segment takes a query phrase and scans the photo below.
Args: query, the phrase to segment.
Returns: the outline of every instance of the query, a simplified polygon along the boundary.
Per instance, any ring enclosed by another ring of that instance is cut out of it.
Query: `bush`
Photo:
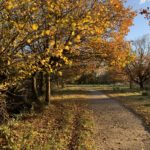
[[[142,94],[142,96],[149,96],[149,93],[147,91],[143,91]]]
[[[120,87],[118,86],[113,86],[113,91],[120,91]]]

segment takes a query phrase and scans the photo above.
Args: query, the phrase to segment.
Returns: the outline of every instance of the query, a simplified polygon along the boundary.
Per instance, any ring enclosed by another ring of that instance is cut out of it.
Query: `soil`
[[[94,127],[96,132],[95,136],[95,140],[96,150],[150,150],[150,134],[146,129],[141,119],[134,114],[119,103],[116,101],[111,99],[105,95],[99,92],[95,91],[88,91],[93,95],[101,95],[101,99],[94,99],[88,100],[88,102],[90,109],[92,109],[94,116]]]

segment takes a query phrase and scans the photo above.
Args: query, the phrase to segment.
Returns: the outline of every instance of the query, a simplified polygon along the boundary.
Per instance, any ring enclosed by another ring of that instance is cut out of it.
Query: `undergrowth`
[[[48,107],[40,114],[33,113],[27,114],[23,114],[10,121],[6,124],[0,126],[0,149],[9,150],[65,150],[70,150],[68,149],[77,150],[93,150],[93,136],[92,127],[93,129],[92,120],[92,112],[88,111],[84,105],[78,104],[71,102],[63,104],[59,103],[52,104]]]

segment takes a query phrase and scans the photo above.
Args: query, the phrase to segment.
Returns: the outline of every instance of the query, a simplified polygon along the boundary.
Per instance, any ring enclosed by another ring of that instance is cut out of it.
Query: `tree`
[[[107,59],[107,63],[110,60],[116,59],[117,52],[121,52],[122,59],[125,55],[123,49],[119,46],[124,40],[124,36],[127,34],[129,26],[132,25],[132,20],[136,14],[130,9],[124,7],[124,3],[119,0],[102,1],[94,0],[64,0],[38,0],[40,1],[32,0],[2,0],[0,8],[1,10],[1,16],[0,21],[3,25],[0,25],[0,30],[2,33],[0,40],[0,44],[1,64],[2,68],[0,72],[1,76],[1,84],[6,85],[9,87],[29,78],[34,78],[34,89],[37,88],[34,76],[42,72],[47,79],[46,82],[46,95],[45,100],[48,104],[50,100],[50,75],[59,73],[66,66],[70,66],[78,61],[80,62],[78,66],[84,66],[83,68],[94,66],[95,64]]]
[[[147,8],[140,11],[140,14],[145,15],[145,17],[148,21],[149,19],[149,26],[150,24],[150,8],[148,6]]]
[[[134,55],[135,55],[135,59],[130,63],[127,65],[126,70],[126,71],[128,75],[132,81],[139,85],[141,90],[144,89],[144,83],[148,80],[150,79],[150,42],[149,44],[150,40],[150,39],[148,35],[143,36],[141,39],[139,39],[137,40],[132,43],[132,47]]]

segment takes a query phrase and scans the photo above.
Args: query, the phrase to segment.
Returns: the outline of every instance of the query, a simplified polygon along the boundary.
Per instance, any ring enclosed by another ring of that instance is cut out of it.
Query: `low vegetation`
[[[79,104],[74,102],[64,103],[59,103],[54,100],[52,104],[46,108],[43,112],[39,114],[32,111],[30,114],[21,114],[12,119],[6,124],[0,126],[0,149],[11,149],[16,150],[25,149],[32,150],[42,149],[47,150],[51,149],[64,150],[68,149],[77,150],[85,149],[88,150],[93,149],[93,141],[92,134],[93,136],[92,126],[93,128],[92,121],[92,112],[87,110],[85,105]]]
[[[61,89],[53,92],[52,102],[50,106],[45,107],[41,113],[37,112],[32,108],[31,113],[23,113],[13,116],[9,122],[0,126],[0,149],[11,149],[16,150],[25,149],[29,150],[34,149],[32,150],[42,149],[47,150],[51,149],[64,150],[69,149],[76,150],[80,150],[84,149],[89,150],[94,150],[94,143],[93,138],[94,134],[93,129],[93,116],[92,111],[89,110],[85,104],[79,104],[78,99],[82,98],[86,98],[86,90],[79,91],[77,86],[74,87],[66,87],[65,89]]]

